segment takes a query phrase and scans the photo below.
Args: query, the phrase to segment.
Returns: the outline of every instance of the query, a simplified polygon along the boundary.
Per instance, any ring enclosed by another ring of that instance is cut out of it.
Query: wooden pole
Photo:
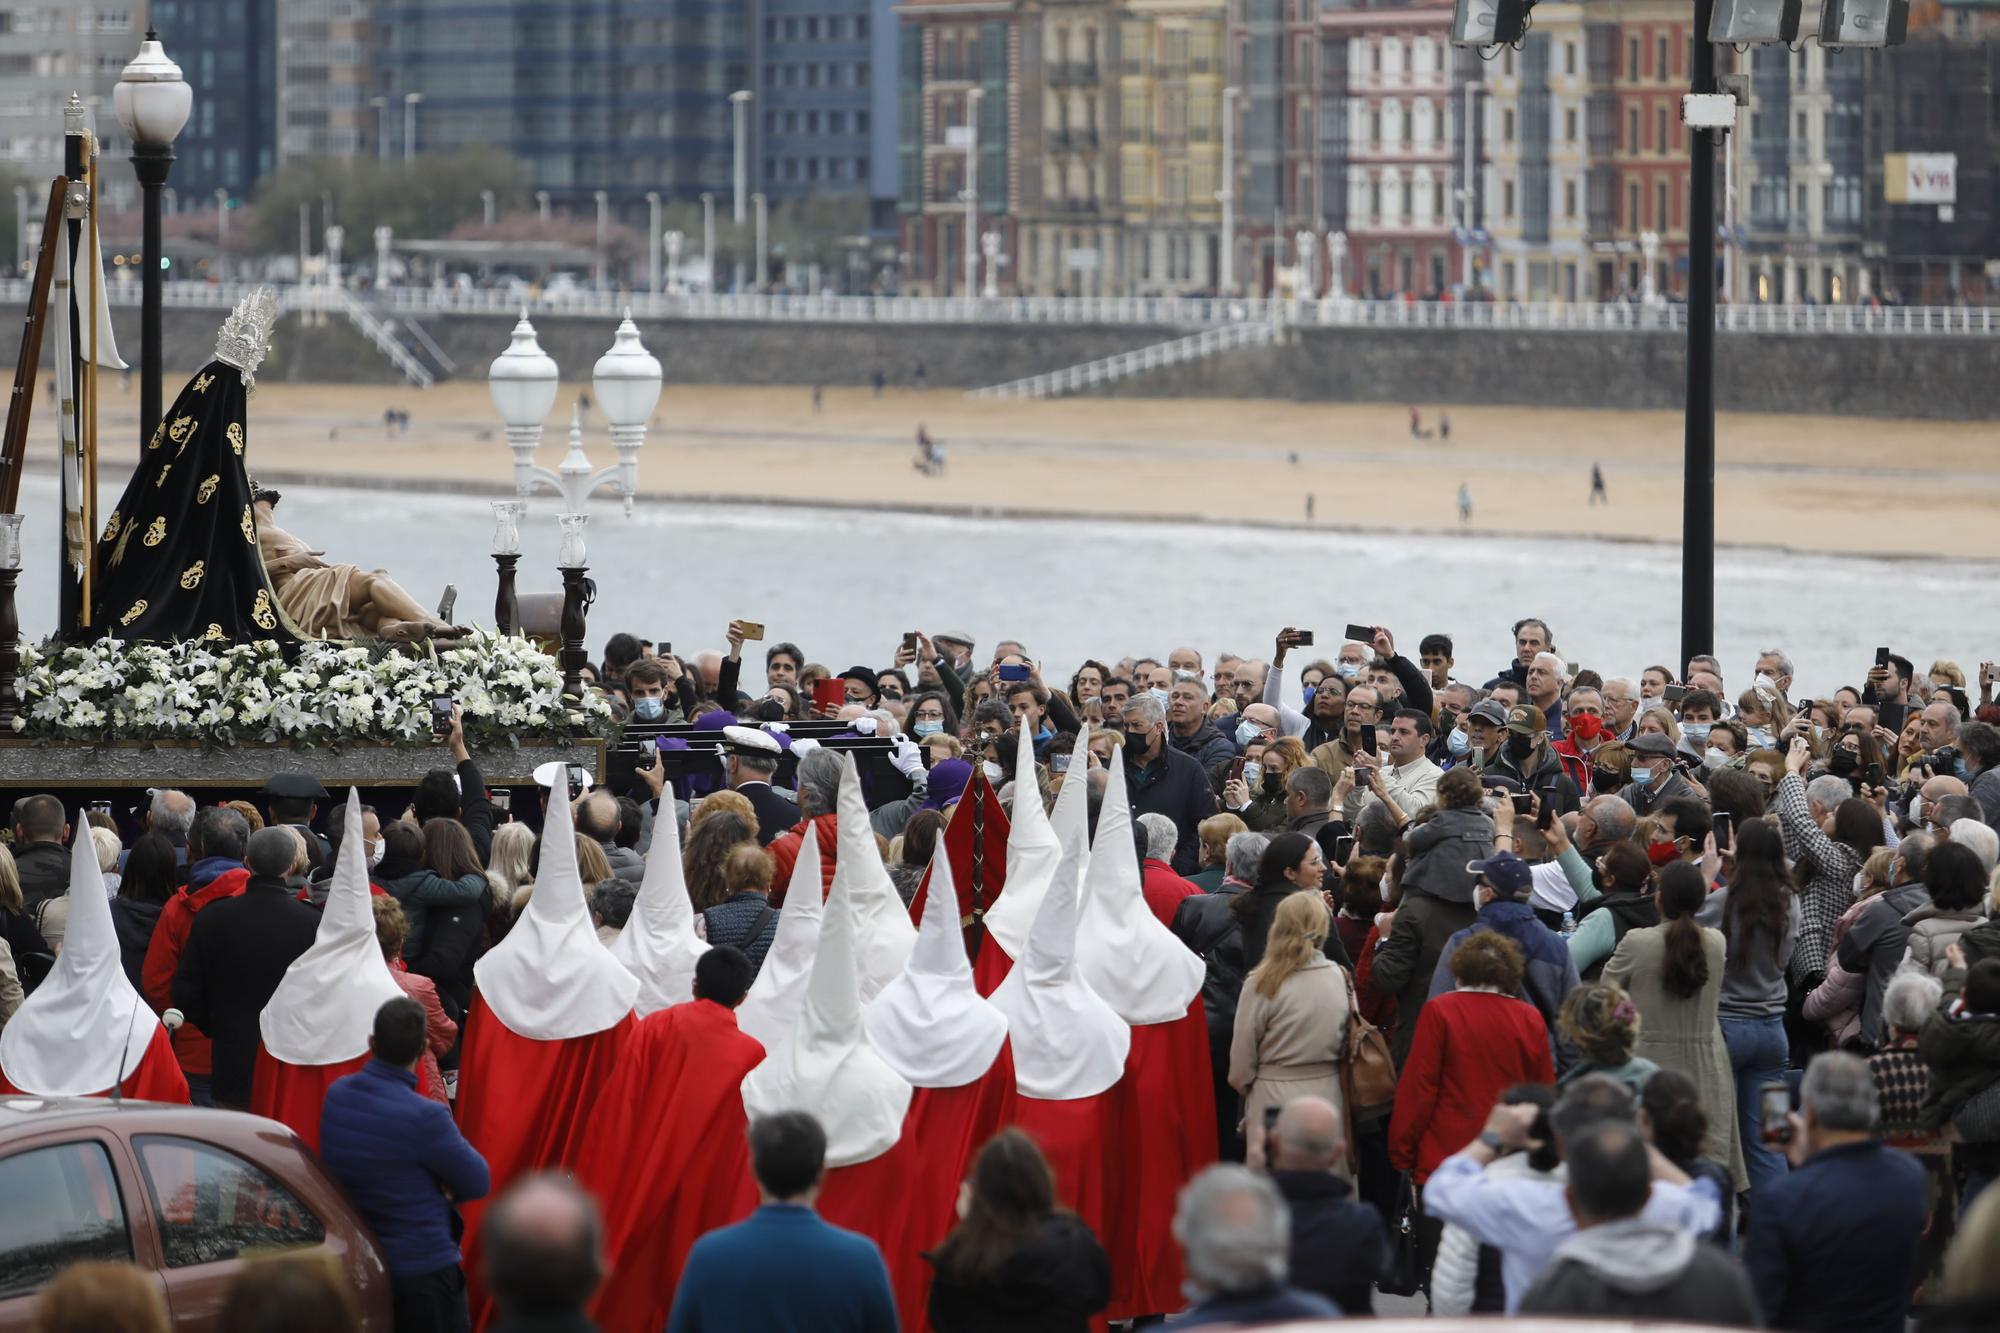
[[[83,428],[79,436],[83,557],[78,622],[85,627],[91,626],[98,525],[96,519],[99,322],[97,316],[102,277],[99,259],[99,206],[97,151],[94,135],[86,130],[85,145],[87,168],[87,219],[86,265],[89,271],[89,289],[83,317],[88,323],[88,355],[85,363],[82,399],[84,406]]]
[[[52,183],[34,273],[8,408],[4,436],[0,436],[0,513],[16,512],[55,262],[55,252],[69,180],[58,176]]]

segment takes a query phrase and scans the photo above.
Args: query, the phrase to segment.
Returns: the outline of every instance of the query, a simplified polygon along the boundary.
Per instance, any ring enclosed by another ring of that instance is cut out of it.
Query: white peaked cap
[[[490,1010],[516,1035],[537,1040],[562,1040],[606,1031],[632,1012],[640,981],[609,954],[592,925],[577,864],[571,803],[559,791],[549,803],[543,826],[539,872],[526,911],[503,940],[474,966],[476,984]]]
[[[0,1031],[0,1072],[18,1090],[46,1098],[103,1094],[133,1074],[153,1040],[160,1021],[133,988],[125,972],[90,826],[78,819],[73,837],[67,930],[54,968]]]
[[[1018,1090],[1043,1100],[1074,1100],[1097,1095],[1114,1086],[1122,1075],[1131,1040],[1130,1027],[1089,985],[1076,967],[1075,956],[1083,841],[1080,832],[1064,841],[1064,856],[1037,915],[1024,952],[991,999],[1007,1017]]]
[[[695,966],[709,946],[695,934],[693,906],[685,885],[678,826],[670,808],[656,823],[644,877],[627,924],[610,946],[611,955],[640,981],[636,1010],[640,1016],[692,999]]]
[[[313,944],[291,964],[259,1018],[264,1048],[278,1060],[298,1066],[324,1066],[350,1061],[368,1052],[376,1013],[384,1003],[405,995],[385,962],[376,932],[366,862],[366,850],[358,789],[351,789],[344,813],[344,831],[328,896]]]
[[[1129,1024],[1145,1026],[1184,1018],[1205,979],[1205,965],[1155,915],[1145,901],[1135,845],[1123,762],[1111,765],[1106,793],[1101,807],[1094,851],[1085,877],[1084,900],[1077,935],[1077,967],[1093,989]]]
[[[862,1001],[870,1001],[902,972],[916,940],[916,928],[883,863],[860,786],[858,770],[852,753],[842,755],[843,766],[838,795],[837,833],[839,845],[832,892],[837,894],[845,883],[854,913],[854,948]]]
[[[853,881],[837,878],[829,898],[802,1008],[790,1032],[742,1082],[744,1105],[753,1117],[791,1110],[809,1111],[821,1122],[827,1137],[826,1166],[837,1167],[869,1161],[896,1146],[913,1092],[911,1083],[893,1069],[868,1041],[863,1032]]]
[[[902,974],[888,985],[863,1011],[863,1027],[876,1049],[895,1071],[917,1087],[940,1088],[960,1087],[978,1080],[992,1066],[1007,1035],[1007,1018],[977,991],[964,947],[956,891],[947,852],[940,841],[933,858],[930,883],[917,940]]]
[[[787,1038],[800,1012],[817,950],[824,911],[820,853],[816,831],[809,825],[800,845],[773,940],[749,992],[736,1012],[739,1029],[758,1040],[768,1052],[776,1050]]]
[[[1031,926],[1063,854],[1063,844],[1049,814],[1043,809],[1031,738],[1024,727],[1019,740],[1003,889],[983,920],[988,931],[1012,959],[1019,959],[1026,947]],[[1088,727],[1082,728],[1077,738],[1068,773],[1057,798],[1057,812],[1062,814],[1066,802],[1087,815]]]

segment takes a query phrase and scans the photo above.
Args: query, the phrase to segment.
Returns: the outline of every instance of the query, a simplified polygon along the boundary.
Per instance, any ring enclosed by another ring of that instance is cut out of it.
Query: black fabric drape
[[[147,443],[137,469],[99,539],[91,637],[238,642],[258,640],[297,641],[285,624],[261,557],[244,454],[247,394],[238,369],[213,360],[187,383]]]

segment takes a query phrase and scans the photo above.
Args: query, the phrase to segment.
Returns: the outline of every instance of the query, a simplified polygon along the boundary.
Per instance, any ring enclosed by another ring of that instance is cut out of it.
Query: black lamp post
[[[132,161],[143,191],[141,382],[140,429],[142,442],[156,428],[162,413],[161,324],[162,291],[161,193],[174,161],[172,143],[188,119],[193,95],[178,66],[167,57],[155,31],[149,30],[137,56],[126,66],[113,97],[117,118],[133,144]]]

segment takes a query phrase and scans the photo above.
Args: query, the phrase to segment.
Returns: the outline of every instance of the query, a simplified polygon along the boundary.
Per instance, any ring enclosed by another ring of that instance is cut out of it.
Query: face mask
[[[1767,728],[1753,728],[1748,730],[1748,739],[1752,748],[1776,749],[1776,737],[1774,732]]]
[[[1604,727],[1603,720],[1596,715],[1586,713],[1577,715],[1569,720],[1570,729],[1576,738],[1586,743],[1594,742],[1603,735]]]
[[[1647,788],[1651,786],[1655,778],[1654,772],[1651,768],[1641,767],[1634,767],[1631,774],[1632,785],[1642,788]]]
[[[1166,691],[1155,689],[1150,689],[1146,692],[1159,701],[1163,710],[1167,708],[1170,702],[1169,696]]]
[[[1516,734],[1509,737],[1505,744],[1505,752],[1507,757],[1517,762],[1527,759],[1534,750],[1534,738]]]
[[[1647,849],[1649,862],[1656,868],[1664,866],[1678,860],[1680,854],[1678,844],[1672,841],[1650,844]]]
[[[1304,703],[1308,709],[1310,708],[1316,693],[1316,687],[1310,686],[1306,686],[1303,690]]]
[[[665,711],[663,699],[655,697],[641,697],[634,702],[634,713],[637,718],[644,721],[655,721],[662,717]]]
[[[1463,755],[1471,749],[1469,735],[1461,728],[1456,728],[1448,734],[1446,743],[1448,752],[1453,755]]]
[[[982,770],[989,782],[998,785],[1003,781],[1005,774],[1000,765],[992,761],[982,761]]]
[[[1246,786],[1254,788],[1262,784],[1264,777],[1262,765],[1253,761],[1245,764],[1243,772],[1243,779]]]
[[[381,840],[367,844],[367,863],[371,869],[379,865],[386,853],[386,843]]]
[[[1712,729],[1712,723],[1682,723],[1682,729],[1683,737],[1695,747],[1699,748],[1704,746]]]
[[[1830,771],[1837,776],[1849,777],[1860,769],[1860,760],[1858,754],[1852,751],[1837,748],[1830,757],[1829,764]]]
[[[1711,748],[1706,751],[1703,757],[1703,769],[1712,772],[1723,768],[1729,761],[1730,756],[1722,750]]]
[[[1236,742],[1240,746],[1246,746],[1254,739],[1261,734],[1261,728],[1254,722],[1246,720],[1238,724],[1235,733]]]
[[[1616,791],[1624,785],[1617,771],[1597,769],[1592,772],[1592,790],[1599,794],[1608,794]]]
[[[1354,680],[1360,675],[1360,667],[1358,663],[1343,661],[1335,664],[1335,672],[1346,680]]]
[[[912,725],[912,733],[919,738],[941,733],[943,729],[943,724],[940,720],[917,720]]]

